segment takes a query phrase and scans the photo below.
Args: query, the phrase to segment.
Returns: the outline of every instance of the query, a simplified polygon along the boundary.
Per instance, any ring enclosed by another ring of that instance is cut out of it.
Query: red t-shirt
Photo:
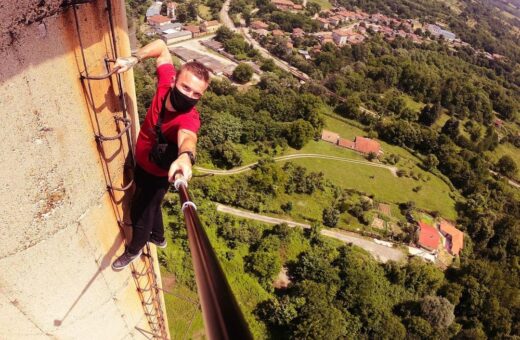
[[[176,74],[175,67],[171,64],[162,64],[157,69],[158,84],[156,93],[153,99],[139,133],[136,145],[136,161],[139,166],[152,175],[163,177],[168,175],[168,171],[161,168],[157,165],[149,160],[149,152],[156,143],[156,139],[154,127],[157,122],[161,109],[162,103],[170,88]],[[166,139],[170,142],[177,143],[178,130],[182,129],[186,129],[197,133],[200,127],[200,121],[199,114],[194,107],[189,112],[181,113],[166,110],[165,113],[162,126],[162,131]]]

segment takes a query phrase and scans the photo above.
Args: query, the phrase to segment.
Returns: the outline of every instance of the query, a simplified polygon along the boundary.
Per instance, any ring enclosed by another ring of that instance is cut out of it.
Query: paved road
[[[397,261],[405,259],[405,254],[399,249],[378,244],[372,240],[363,238],[353,233],[328,229],[324,229],[320,231],[322,235],[333,238],[345,243],[351,243],[369,252],[377,260],[381,262],[386,262],[390,260]],[[240,217],[259,221],[271,224],[287,223],[291,227],[310,228],[310,225],[263,215],[241,210],[228,206],[220,204],[217,204],[217,211],[234,215]]]
[[[517,188],[520,188],[520,184],[504,176],[503,176],[492,170],[490,170],[488,171],[494,175],[497,175],[503,178],[505,178],[507,179],[509,184]]]
[[[227,27],[232,31],[236,31],[236,28],[228,13],[230,4],[230,0],[226,0],[223,5],[219,13],[220,20],[223,25]]]
[[[382,168],[389,170],[393,175],[397,177],[397,167],[366,161],[347,158],[341,157],[317,154],[295,154],[291,155],[281,156],[273,158],[275,162],[280,162],[289,160],[306,158],[334,160],[368,166]],[[195,169],[202,173],[208,174],[219,175],[230,175],[237,174],[248,171],[258,164],[258,161],[247,165],[232,169],[228,170],[222,170],[208,169],[199,167],[195,167]]]

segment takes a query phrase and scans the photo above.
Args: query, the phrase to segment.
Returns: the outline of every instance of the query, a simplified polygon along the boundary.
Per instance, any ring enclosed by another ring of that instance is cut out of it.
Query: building
[[[295,5],[292,1],[288,0],[271,0],[271,2],[277,9],[282,10],[293,10]]]
[[[453,255],[459,255],[460,251],[463,247],[464,234],[454,226],[446,220],[442,219],[440,223],[440,230],[441,234],[445,237],[446,241],[445,248]]]
[[[299,49],[298,52],[298,54],[302,55],[306,60],[310,60],[311,58],[311,57],[308,51],[306,50]]]
[[[280,36],[284,36],[284,32],[282,30],[276,29],[271,32],[273,36],[277,37]]]
[[[186,30],[182,30],[180,31],[164,35],[160,38],[168,45],[170,45],[181,41],[188,40],[192,38],[192,32]]]
[[[334,42],[335,43],[339,46],[343,46],[347,44],[349,35],[353,34],[350,30],[346,29],[337,29],[332,32],[332,38]]]
[[[418,245],[430,251],[434,251],[438,248],[440,241],[440,237],[439,233],[436,228],[423,222],[419,222],[418,237]]]
[[[378,211],[385,215],[389,217],[391,217],[391,208],[389,204],[381,203],[379,203],[378,206]]]
[[[337,11],[337,15],[342,17],[342,21],[344,22],[349,21],[353,21],[357,19],[358,17],[357,13],[350,11],[346,10],[342,10],[338,12]]]
[[[171,53],[175,54],[175,55],[181,59],[186,62],[188,62],[201,59],[204,55],[196,51],[189,49],[186,48],[182,46],[176,46],[178,47],[173,47],[169,49]]]
[[[147,20],[149,17],[160,15],[161,13],[162,2],[160,1],[156,1],[149,7],[148,8],[146,12],[146,16]]]
[[[348,140],[349,139],[340,138],[338,142],[338,146],[351,149],[359,152],[365,154],[374,153],[377,155],[383,153],[380,147],[380,143],[372,139],[363,137],[357,136],[354,141]]]
[[[365,37],[361,34],[357,33],[353,33],[347,37],[347,41],[350,45],[354,45],[362,43],[365,39]]]
[[[200,26],[192,25],[187,25],[183,26],[183,29],[192,33],[193,38],[199,37],[200,36],[204,34],[204,32],[202,32]]]
[[[261,21],[257,20],[258,21],[254,21],[250,24],[250,28],[256,30],[262,29],[267,30],[269,26],[269,25]]]
[[[179,5],[175,2],[169,2],[167,5],[167,15],[169,18],[176,19],[176,10],[178,6]]]
[[[339,16],[333,16],[329,18],[328,17],[328,21],[331,26],[337,26],[342,22],[342,18]]]
[[[383,152],[382,151],[380,147],[380,143],[375,140],[368,138],[357,136],[355,139],[355,150],[362,153],[366,154],[370,153],[374,153],[378,155]]]
[[[180,23],[169,23],[164,25],[158,26],[155,29],[155,31],[159,34],[167,34],[174,33],[174,32],[182,30],[182,24]]]
[[[319,23],[321,29],[327,30],[329,27],[329,22],[328,20],[324,18],[319,17],[315,20]]]
[[[147,17],[147,21],[149,25],[154,27],[157,28],[157,27],[171,23],[171,19],[165,16],[159,15],[153,15],[155,16]]]
[[[431,24],[429,24],[425,27],[427,31],[429,31],[433,36],[437,37],[441,36],[445,39],[449,41],[453,41],[456,37],[457,36],[453,33],[444,29],[437,25]]]
[[[352,141],[347,139],[341,138],[338,141],[338,146],[345,148],[346,148],[350,149],[355,150],[355,142]]]
[[[205,40],[200,42],[202,45],[207,47],[215,51],[219,52],[223,50],[224,50],[223,44],[221,42],[211,39],[213,40]]]
[[[305,31],[303,29],[299,28],[293,28],[293,30],[291,34],[291,38],[295,39],[296,38],[300,38],[304,37],[305,33]]]
[[[213,20],[211,21],[207,21],[203,22],[200,26],[201,31],[207,33],[215,33],[221,25],[217,20]]]
[[[321,139],[328,142],[335,144],[337,144],[340,137],[338,133],[332,132],[324,129],[323,131],[322,129],[322,134]]]
[[[263,36],[264,37],[268,35],[269,35],[270,32],[268,30],[264,29],[256,29],[251,31],[253,32],[259,35],[259,36]]]

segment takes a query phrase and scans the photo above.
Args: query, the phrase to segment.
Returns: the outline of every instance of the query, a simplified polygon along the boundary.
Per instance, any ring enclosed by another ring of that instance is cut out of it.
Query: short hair
[[[208,83],[210,78],[209,72],[207,68],[201,63],[197,61],[191,61],[187,63],[183,65],[182,65],[179,71],[179,75],[185,70],[192,72],[196,77]]]

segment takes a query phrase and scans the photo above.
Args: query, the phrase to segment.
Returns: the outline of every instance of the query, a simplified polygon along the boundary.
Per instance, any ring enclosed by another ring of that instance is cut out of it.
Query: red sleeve
[[[165,86],[170,86],[176,74],[176,72],[175,68],[173,64],[166,63],[161,65],[157,67],[157,71],[158,87]]]
[[[179,125],[179,130],[181,129],[185,129],[191,131],[195,133],[198,133],[200,126],[200,122],[199,113],[195,110],[193,110],[187,114],[186,115],[182,120]]]

